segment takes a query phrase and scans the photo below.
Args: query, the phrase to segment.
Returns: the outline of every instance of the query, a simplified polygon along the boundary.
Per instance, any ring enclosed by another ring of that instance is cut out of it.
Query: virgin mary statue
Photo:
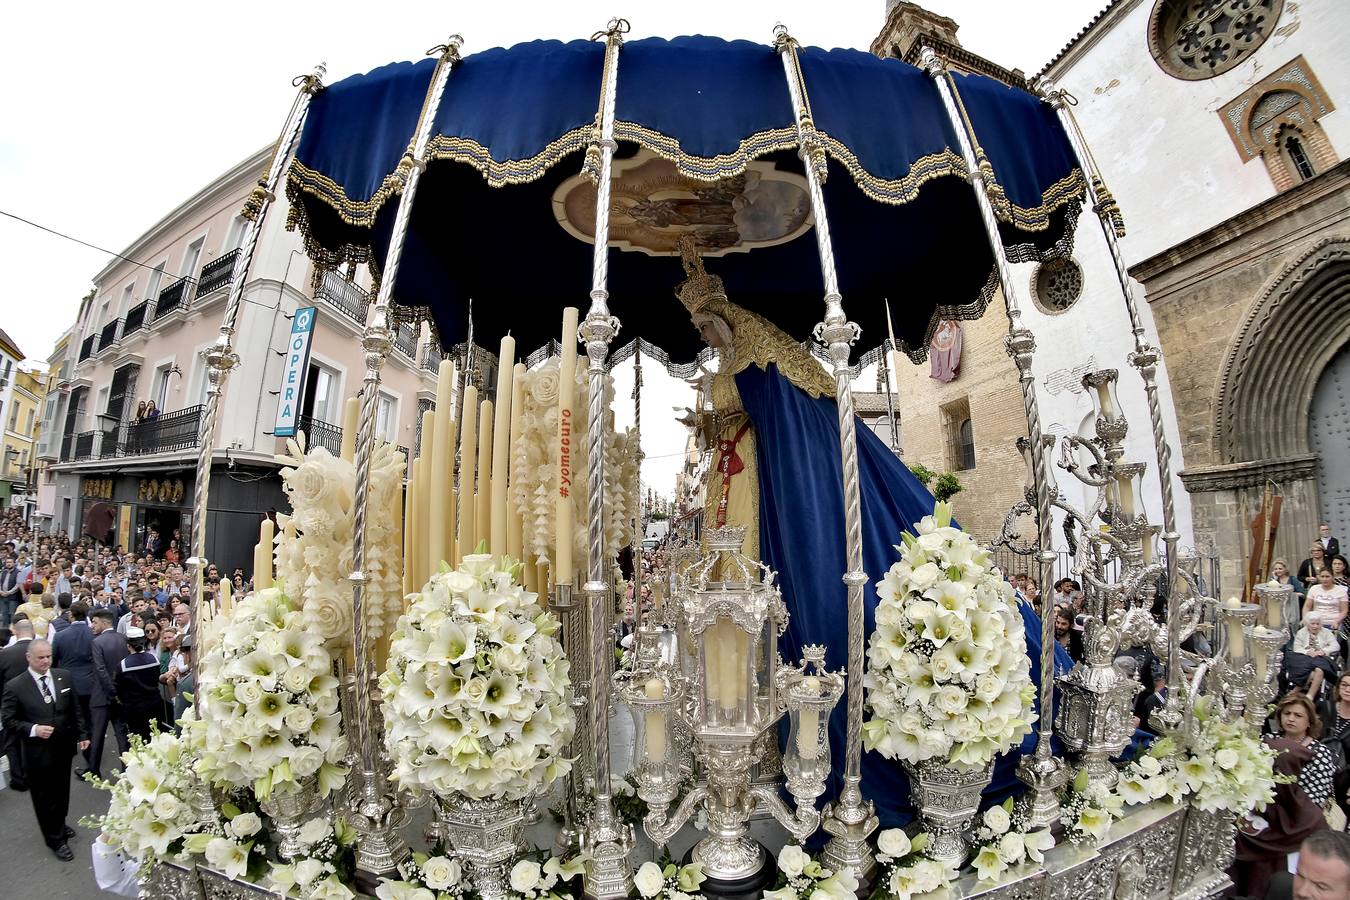
[[[839,428],[833,378],[799,343],[761,316],[730,302],[719,276],[708,274],[695,254],[685,252],[686,279],[676,291],[704,340],[719,352],[719,367],[710,384],[712,415],[703,421],[703,433],[715,442],[714,466],[709,472],[704,512],[704,528],[728,525],[748,527],[742,551],[774,569],[791,618],[779,649],[786,660],[797,661],[805,644],[824,644],[830,669],[844,669],[847,656],[847,599],[842,576],[847,570]],[[860,481],[864,568],[869,578],[864,590],[866,633],[875,628],[876,583],[899,556],[900,535],[934,509],[934,497],[875,434],[855,420]],[[862,759],[862,791],[874,803],[883,828],[903,824],[912,817],[907,780],[898,764],[869,751]],[[824,799],[833,799],[842,784],[846,719],[844,704],[838,704],[829,722],[833,771]],[[1034,678],[1038,678],[1039,626],[1024,609]],[[1011,785],[1011,759],[1004,761],[1005,787]]]

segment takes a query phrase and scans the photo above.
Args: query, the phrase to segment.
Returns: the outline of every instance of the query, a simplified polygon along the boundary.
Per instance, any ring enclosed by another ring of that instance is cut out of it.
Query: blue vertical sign
[[[312,336],[316,315],[316,307],[304,307],[297,310],[293,319],[284,363],[274,434],[280,437],[293,437],[297,431],[296,426],[302,404],[310,354]]]

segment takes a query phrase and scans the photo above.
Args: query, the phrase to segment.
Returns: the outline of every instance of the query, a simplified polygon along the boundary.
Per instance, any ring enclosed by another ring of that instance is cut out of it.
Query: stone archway
[[[1280,273],[1247,312],[1224,359],[1214,409],[1213,454],[1228,474],[1207,487],[1211,490],[1227,490],[1236,518],[1236,547],[1246,547],[1245,524],[1260,509],[1260,495],[1268,481],[1276,485],[1285,497],[1276,554],[1301,559],[1322,515],[1317,480],[1319,456],[1309,439],[1309,416],[1319,380],[1350,334],[1350,238],[1335,238],[1319,242]]]
[[[1350,238],[1322,241],[1284,270],[1247,314],[1225,360],[1218,389],[1214,434],[1216,457],[1225,463],[1265,460],[1288,460],[1309,455],[1307,418],[1317,380],[1350,334]]]

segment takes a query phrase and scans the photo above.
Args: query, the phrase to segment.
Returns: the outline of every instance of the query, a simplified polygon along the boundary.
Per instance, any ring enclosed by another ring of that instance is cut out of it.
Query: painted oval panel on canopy
[[[821,279],[791,105],[780,56],[767,45],[698,36],[630,41],[620,53],[616,111],[616,177],[609,275],[610,307],[623,323],[622,341],[639,336],[667,351],[669,361],[688,362],[702,348],[672,290],[684,276],[673,247],[680,231],[693,230],[709,248],[709,269],[724,278],[730,297],[806,341],[823,312]],[[587,306],[592,262],[584,210],[594,208],[594,190],[576,181],[598,108],[604,53],[598,41],[538,41],[466,56],[452,74],[434,124],[430,164],[420,185],[394,295],[397,304],[428,309],[447,348],[465,339],[472,296],[477,340],[489,345],[509,329],[526,353],[555,337],[560,306]],[[954,134],[931,79],[912,65],[855,51],[804,48],[799,55],[809,102],[830,161],[825,193],[845,310],[864,330],[863,350],[883,343],[888,299],[903,348],[921,358],[938,319],[978,316],[993,290],[993,261]],[[334,84],[316,96],[287,186],[312,256],[324,265],[383,260],[402,183],[398,167],[416,127],[434,62],[393,64]],[[1053,111],[1029,94],[979,75],[953,77],[973,130],[992,167],[1002,240],[1015,260],[1041,259],[1067,248],[1084,184]]]

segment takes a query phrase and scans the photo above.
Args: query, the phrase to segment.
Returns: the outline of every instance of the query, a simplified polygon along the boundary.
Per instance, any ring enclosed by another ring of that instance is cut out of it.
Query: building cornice
[[[905,56],[905,62],[917,66],[924,47],[930,47],[944,60],[962,70],[987,76],[1023,90],[1029,90],[1028,82],[1024,74],[1019,71],[1006,69],[962,47],[935,36],[926,34],[918,37]]]
[[[183,221],[195,211],[212,204],[231,193],[243,193],[256,179],[268,162],[273,148],[269,144],[238,163],[169,212],[122,251],[121,256],[136,259],[155,250],[167,231],[176,231]],[[93,279],[93,284],[99,284],[126,261],[114,257]]]
[[[1343,196],[1350,187],[1350,158],[1325,171],[1245,210],[1180,243],[1136,263],[1128,269],[1131,277],[1144,284],[1162,274],[1227,244],[1247,236],[1260,227],[1283,218],[1330,197]]]
[[[1309,480],[1315,477],[1318,458],[1316,454],[1275,459],[1249,461],[1190,469],[1181,472],[1179,476],[1189,493],[1206,493],[1262,486],[1269,480],[1281,486],[1295,481]]]
[[[1054,81],[1088,51],[1123,18],[1133,11],[1144,0],[1110,0],[1104,8],[1099,12],[1048,62],[1038,72],[1036,78],[1047,78]]]

